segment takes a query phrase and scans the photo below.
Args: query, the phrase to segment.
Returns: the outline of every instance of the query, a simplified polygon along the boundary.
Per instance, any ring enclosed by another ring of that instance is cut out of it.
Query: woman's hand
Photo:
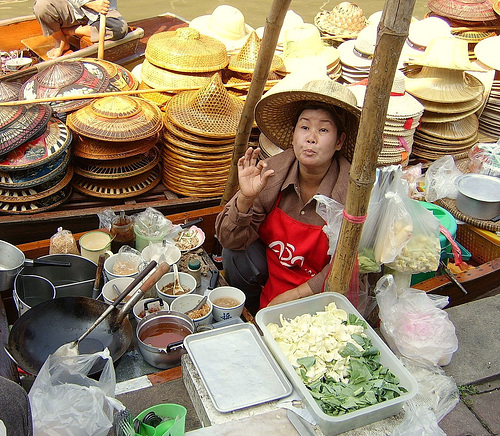
[[[86,3],[84,6],[89,8],[93,10],[98,13],[105,14],[109,13],[109,8],[110,4],[109,0],[96,0]]]
[[[307,282],[302,284],[297,287],[284,292],[275,297],[269,304],[269,306],[296,300],[302,298],[313,295],[313,293]]]
[[[238,161],[238,177],[240,189],[240,193],[238,199],[238,208],[240,211],[245,212],[252,206],[253,202],[267,184],[270,177],[274,175],[274,170],[265,170],[267,164],[262,161],[257,162],[260,150],[259,148],[253,149],[250,146],[245,153]]]

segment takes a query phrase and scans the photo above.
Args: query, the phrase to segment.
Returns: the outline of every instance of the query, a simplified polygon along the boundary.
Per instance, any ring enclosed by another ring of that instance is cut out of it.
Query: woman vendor
[[[264,96],[255,107],[256,123],[265,137],[285,151],[263,161],[258,161],[259,149],[249,148],[238,163],[239,190],[218,216],[216,222],[216,233],[223,248],[223,265],[228,283],[243,290],[247,296],[247,306],[251,312],[258,308],[256,301],[260,298],[260,308],[320,293],[329,270],[328,239],[322,228],[325,222],[316,212],[315,194],[322,194],[344,204],[347,196],[348,176],[359,124],[360,111],[356,106],[356,98],[350,90],[336,82],[327,79],[309,82],[300,90],[281,91]]]

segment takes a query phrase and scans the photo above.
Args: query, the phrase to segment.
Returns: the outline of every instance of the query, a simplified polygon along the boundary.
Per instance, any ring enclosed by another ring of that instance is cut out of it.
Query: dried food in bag
[[[63,229],[62,227],[58,227],[56,235],[55,233],[50,239],[49,254],[73,254],[78,255],[80,254],[75,240],[71,231]]]

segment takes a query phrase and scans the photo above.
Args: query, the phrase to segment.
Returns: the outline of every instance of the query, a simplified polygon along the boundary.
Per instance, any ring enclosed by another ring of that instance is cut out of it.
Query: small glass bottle
[[[200,287],[201,283],[201,263],[199,259],[197,258],[193,258],[189,260],[188,265],[188,272],[195,278],[196,282],[196,288]]]
[[[217,235],[214,235],[214,242],[212,250],[211,255],[212,260],[217,269],[221,271],[223,270],[222,257],[222,246],[219,241]]]

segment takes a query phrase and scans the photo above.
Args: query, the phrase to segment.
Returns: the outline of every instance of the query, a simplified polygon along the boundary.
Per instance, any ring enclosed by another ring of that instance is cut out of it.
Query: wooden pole
[[[98,50],[98,54],[97,58],[100,60],[104,60],[104,43],[105,39],[106,23],[106,15],[100,12],[99,17],[99,25],[100,25],[99,29]]]
[[[367,212],[371,190],[375,180],[377,159],[383,143],[382,138],[391,89],[402,47],[407,37],[410,22],[416,0],[386,0],[381,20],[378,27],[378,39],[371,65],[368,82],[351,169],[345,210],[348,215],[359,217],[365,216]],[[363,224],[354,223],[344,218],[340,233],[336,252],[332,267],[325,284],[325,290],[338,292],[343,294],[347,293],[355,259],[352,254],[357,252]]]
[[[262,96],[266,84],[280,31],[291,0],[274,0],[269,15],[266,20],[265,28],[260,51],[258,56],[249,91],[245,103],[238,127],[230,170],[224,193],[221,201],[221,205],[226,204],[236,192],[238,187],[237,163],[239,159],[245,152],[248,146],[248,141],[254,121],[254,110],[257,103]]]

